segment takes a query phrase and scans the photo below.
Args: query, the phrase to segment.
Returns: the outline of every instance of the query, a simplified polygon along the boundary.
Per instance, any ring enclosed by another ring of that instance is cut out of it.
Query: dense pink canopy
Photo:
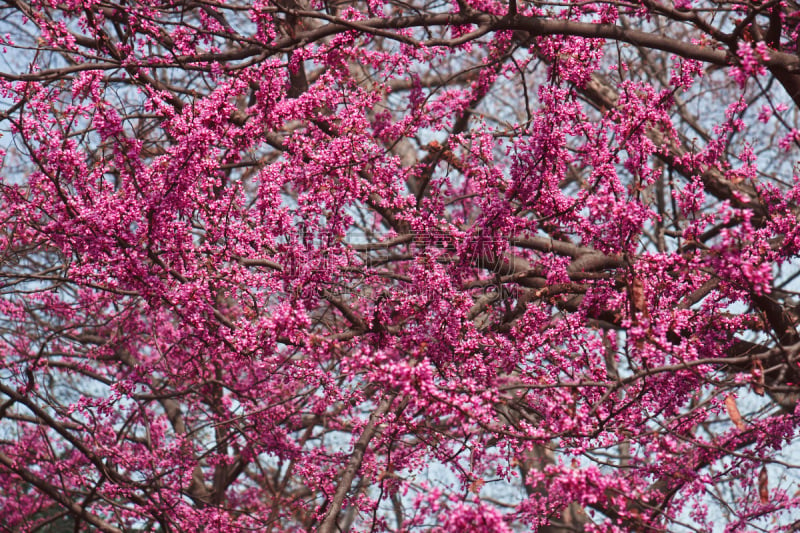
[[[0,149],[0,521],[12,532],[375,531],[793,531],[800,508],[798,277],[800,183],[796,165],[800,144],[800,8],[793,0],[559,1],[429,0],[9,1],[0,10]]]

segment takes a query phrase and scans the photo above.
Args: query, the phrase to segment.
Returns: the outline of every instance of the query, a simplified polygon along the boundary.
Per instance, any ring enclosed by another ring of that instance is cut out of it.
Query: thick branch
[[[0,463],[9,470],[15,473],[25,481],[31,484],[64,507],[69,510],[71,514],[88,522],[100,530],[107,533],[122,533],[122,530],[113,526],[101,518],[88,512],[85,508],[64,495],[63,490],[39,478],[23,468],[16,468],[14,460],[0,450]]]
[[[369,420],[361,435],[355,444],[351,455],[327,512],[319,528],[317,533],[331,533],[336,530],[337,519],[345,498],[351,487],[353,482],[359,471],[368,445],[375,434],[380,420],[388,411],[396,395],[391,393],[381,401],[377,410],[370,415]]]

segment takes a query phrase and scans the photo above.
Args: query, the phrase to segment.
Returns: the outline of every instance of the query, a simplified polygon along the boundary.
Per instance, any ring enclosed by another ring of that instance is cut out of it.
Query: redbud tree
[[[402,0],[8,0],[0,10],[0,149],[0,522],[11,532],[466,531],[788,531],[799,526],[800,337],[799,333],[800,171],[800,6],[792,0],[662,0],[620,1]]]

